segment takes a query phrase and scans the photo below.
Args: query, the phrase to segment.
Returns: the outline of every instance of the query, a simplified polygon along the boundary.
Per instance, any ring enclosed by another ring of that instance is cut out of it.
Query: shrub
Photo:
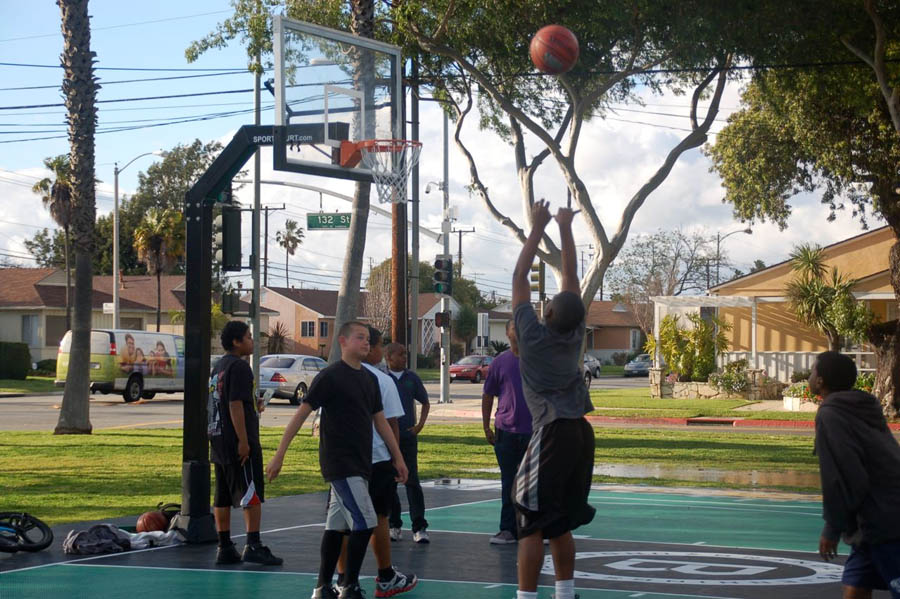
[[[871,393],[875,382],[875,372],[868,372],[866,373],[859,374],[854,385],[854,389],[856,389]]]
[[[628,361],[628,354],[624,352],[617,352],[612,354],[611,358],[614,365],[619,366],[624,366]]]
[[[57,367],[57,359],[45,359],[47,360],[42,360],[37,363],[37,371],[51,372],[55,374]]]
[[[812,394],[807,381],[800,381],[792,384],[783,391],[783,395],[787,397],[799,397],[804,401],[808,401],[818,403],[821,401],[821,397]]]
[[[25,380],[32,366],[31,355],[27,343],[0,342],[0,378],[9,379]]]
[[[423,354],[417,354],[417,368],[424,368],[429,369],[434,367],[433,362],[431,357]]]
[[[727,339],[724,332],[731,330],[731,325],[715,317],[707,319],[696,313],[686,315],[693,328],[685,329],[678,327],[678,315],[667,315],[660,324],[658,344],[655,338],[650,337],[644,349],[647,353],[654,354],[658,349],[668,369],[672,372],[678,372],[680,381],[706,381],[715,368],[715,356],[717,352],[727,349]]]
[[[791,376],[791,382],[794,383],[806,381],[808,380],[811,373],[810,370],[795,370]]]
[[[508,343],[500,341],[490,341],[490,347],[492,351],[492,355],[497,355],[511,348]]]

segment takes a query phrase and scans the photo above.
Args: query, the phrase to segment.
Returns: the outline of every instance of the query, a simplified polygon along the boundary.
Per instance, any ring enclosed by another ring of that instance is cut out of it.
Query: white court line
[[[814,517],[821,517],[821,513],[812,513],[784,511],[779,510],[756,508],[744,508],[724,507],[705,505],[699,505],[696,507],[703,507],[710,510],[723,511],[729,511],[748,512],[774,514],[772,513],[787,514],[795,516],[800,515]],[[628,502],[604,501],[592,500],[590,505],[610,505],[614,506],[633,505]],[[655,504],[645,503],[640,506],[655,507],[673,507],[673,504],[664,504],[666,503]]]
[[[123,565],[85,564],[73,564],[79,567],[86,567],[103,568],[107,567],[154,570],[185,571],[243,574],[251,573],[268,575],[273,574],[278,574],[290,576],[302,576],[317,577],[319,573],[305,572],[289,572],[265,570],[230,570],[210,568],[206,569],[198,568],[181,568]],[[627,593],[631,592],[654,595],[665,597],[675,597],[713,599],[741,599],[733,597],[672,593],[665,593],[650,591],[632,591],[620,589],[589,587],[576,587],[576,590],[586,591]],[[477,585],[487,588],[493,588],[506,586],[515,587],[517,583],[500,583],[480,581],[464,581],[420,578],[419,582],[425,582],[449,584],[456,584]],[[360,580],[368,580],[376,578],[372,576],[359,576]],[[539,588],[554,589],[554,585],[539,585]]]
[[[617,496],[615,492],[612,492],[608,495],[602,496],[592,495],[599,500],[604,499],[613,499],[620,500],[624,502],[654,502],[667,503],[677,505],[693,504],[706,506],[707,505],[734,505],[737,501],[733,502],[723,501],[706,501],[694,498],[681,500],[673,498],[661,498],[657,496],[651,498],[635,497],[627,497]],[[821,504],[817,502],[809,502],[811,505],[777,506],[782,509],[788,508],[805,509],[815,509],[820,508]],[[753,507],[765,508],[767,505],[779,503],[776,501],[767,500],[771,503],[764,503]],[[741,505],[747,505],[747,504],[741,501]],[[752,500],[755,501],[768,501],[766,500]]]

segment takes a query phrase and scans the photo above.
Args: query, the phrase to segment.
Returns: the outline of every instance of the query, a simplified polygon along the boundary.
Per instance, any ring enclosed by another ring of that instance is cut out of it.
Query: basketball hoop
[[[363,141],[356,144],[356,150],[364,167],[372,172],[380,203],[392,203],[407,202],[407,184],[410,171],[418,161],[422,145],[420,141],[388,139],[377,139]]]

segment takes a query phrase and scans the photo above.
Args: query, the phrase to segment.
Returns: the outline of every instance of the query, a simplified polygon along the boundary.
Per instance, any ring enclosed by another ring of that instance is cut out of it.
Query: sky
[[[237,41],[227,48],[209,51],[189,65],[183,54],[189,44],[210,32],[232,12],[228,0],[160,1],[140,4],[109,0],[92,0],[89,6],[100,86],[96,163],[98,215],[112,211],[115,163],[124,168],[119,177],[120,198],[131,194],[137,186],[137,175],[158,158],[144,155],[125,167],[134,157],[198,140],[228,142],[241,125],[253,123],[253,92],[253,82],[245,51]],[[33,265],[23,242],[44,227],[56,227],[30,186],[46,175],[42,159],[69,152],[61,103],[59,57],[62,47],[59,10],[55,3],[0,0],[0,213],[0,254],[21,265]],[[689,102],[684,96],[646,96],[646,106],[623,106],[584,127],[575,164],[610,235],[618,227],[623,208],[689,128]],[[675,228],[724,235],[746,228],[722,201],[724,190],[708,159],[697,149],[684,153],[662,185],[650,196],[633,221],[630,237]],[[451,141],[449,156],[449,192],[459,218],[453,227],[476,230],[462,236],[463,272],[487,294],[509,297],[511,272],[521,246],[509,231],[490,216],[479,198],[469,195],[469,166]],[[817,197],[807,196],[793,200],[793,211],[785,231],[770,223],[754,223],[752,235],[736,233],[723,242],[722,250],[735,267],[747,271],[757,258],[768,264],[784,261],[795,244],[809,242],[825,245],[861,233],[861,225],[845,213],[829,224]],[[476,118],[470,116],[462,137],[473,152],[482,178],[498,208],[523,226],[522,206],[511,147],[492,133],[478,130]],[[348,233],[341,231],[307,231],[305,241],[291,259],[291,285],[337,290]],[[262,205],[286,205],[286,210],[269,212],[269,258],[278,269],[269,272],[269,285],[284,285],[284,251],[273,239],[288,218],[305,225],[307,213],[320,210],[319,193],[263,184]],[[420,185],[442,180],[443,172],[442,115],[433,103],[421,103]],[[364,272],[390,255],[390,219],[373,214],[369,220]],[[263,148],[262,179],[301,182],[352,195],[352,183],[273,171],[271,149]],[[565,204],[565,188],[560,170],[548,159],[536,177],[537,195],[548,198],[552,209]],[[436,231],[441,227],[441,193],[421,194],[421,225]],[[739,107],[740,84],[732,81],[726,89],[713,131],[721,130],[729,114]],[[580,259],[590,260],[592,242],[585,227],[576,222],[575,237]],[[442,248],[424,235],[420,242],[420,259],[430,261]],[[325,195],[320,206],[327,211],[349,211],[350,204]],[[263,95],[262,124],[273,123],[272,101]],[[250,252],[249,215],[243,225],[245,261]],[[236,193],[244,204],[252,205],[252,185]],[[134,100],[141,97],[204,94],[170,99]],[[531,140],[527,153],[536,154],[542,148]],[[459,236],[454,234],[450,249],[457,255]]]

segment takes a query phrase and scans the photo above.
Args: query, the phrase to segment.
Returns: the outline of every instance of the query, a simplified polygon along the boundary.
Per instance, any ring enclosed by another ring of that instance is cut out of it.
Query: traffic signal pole
[[[444,110],[443,127],[443,213],[442,230],[443,252],[446,256],[450,254],[450,235],[451,231],[449,201],[449,118],[446,110]],[[449,392],[450,386],[449,372],[450,358],[450,338],[448,326],[441,326],[441,333],[440,396],[439,403],[451,403]],[[450,298],[444,295],[441,300],[441,312],[450,313]]]

